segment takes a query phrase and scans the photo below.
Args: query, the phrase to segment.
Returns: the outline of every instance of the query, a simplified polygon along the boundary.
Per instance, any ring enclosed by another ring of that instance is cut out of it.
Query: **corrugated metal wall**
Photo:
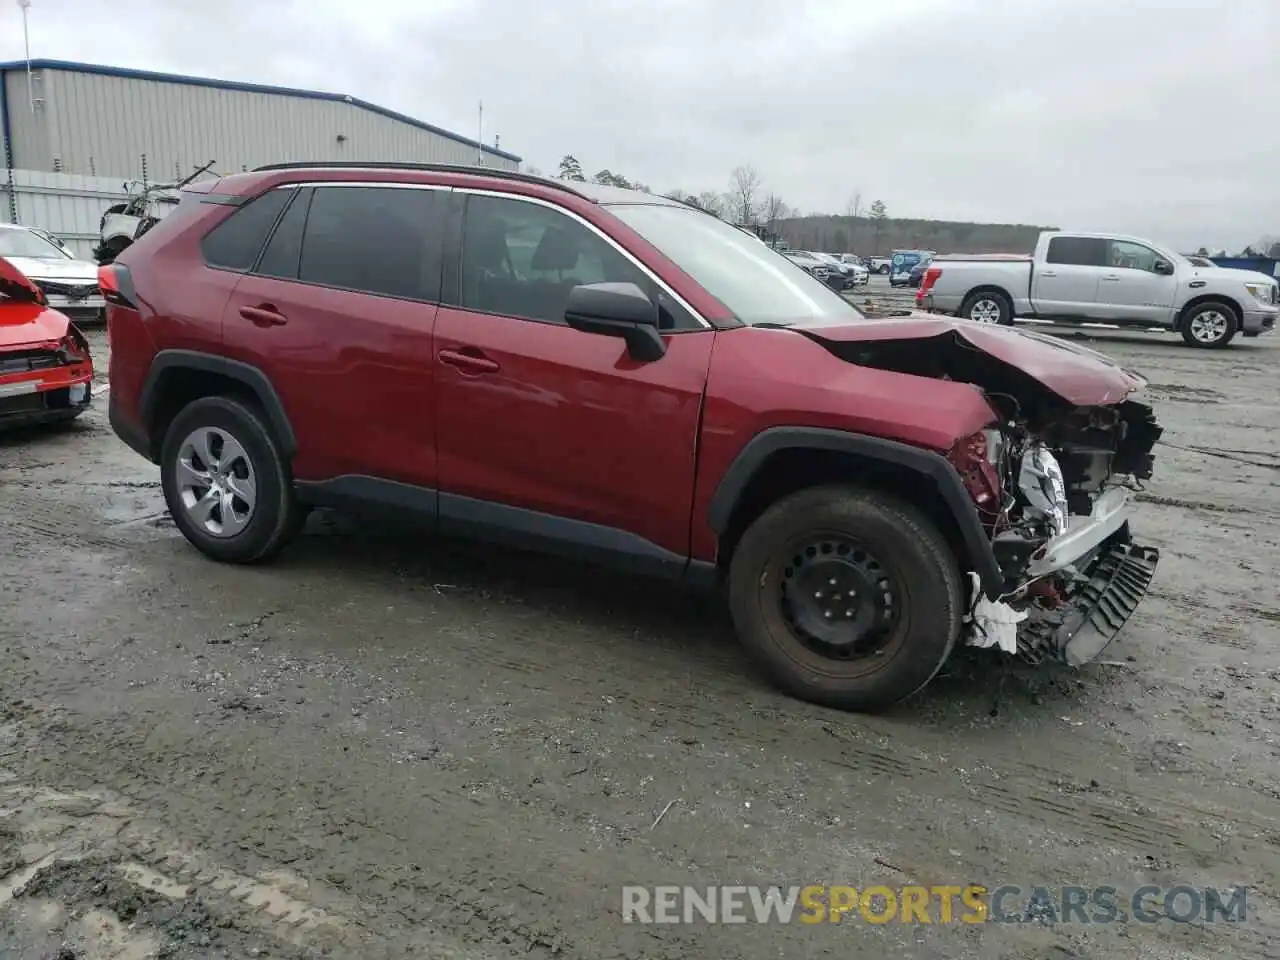
[[[89,177],[24,170],[12,170],[7,172],[0,171],[0,222],[16,222],[23,225],[41,227],[61,238],[72,252],[84,259],[92,260],[91,250],[97,243],[101,218],[106,208],[127,198],[120,178]],[[16,209],[16,219],[10,217],[10,209]]]
[[[124,178],[142,177],[142,155],[146,156],[147,180],[169,180],[213,159],[217,173],[230,173],[272,162],[299,160],[370,160],[472,163],[476,160],[477,148],[345,102],[47,69],[36,70],[34,88],[39,101],[34,117],[30,108],[25,73],[10,70],[5,82],[15,168],[52,170],[57,162],[63,172]],[[514,170],[518,162],[486,152],[484,164]]]

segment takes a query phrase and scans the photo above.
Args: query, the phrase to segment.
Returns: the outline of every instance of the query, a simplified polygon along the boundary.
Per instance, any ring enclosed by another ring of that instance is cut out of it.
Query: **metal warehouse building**
[[[476,163],[503,169],[517,169],[521,158],[435,126],[349,96],[51,60],[0,63],[0,128],[3,132],[5,166],[11,169],[123,179],[170,180],[212,160],[215,173],[230,173],[272,162],[296,160],[362,160]]]

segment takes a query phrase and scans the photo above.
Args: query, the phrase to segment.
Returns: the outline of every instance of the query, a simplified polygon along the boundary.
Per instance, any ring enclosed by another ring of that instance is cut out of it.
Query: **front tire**
[[[1226,347],[1235,336],[1239,328],[1239,322],[1234,309],[1224,302],[1209,301],[1197,305],[1185,315],[1180,326],[1180,331],[1185,342],[1194,347],[1213,349]]]
[[[779,687],[804,700],[840,709],[870,712],[885,709],[923,688],[944,664],[959,635],[965,606],[961,574],[947,543],[933,523],[907,503],[877,492],[842,486],[823,486],[800,491],[773,504],[745,532],[732,558],[729,575],[730,608],[739,637]]]
[[[963,318],[982,323],[1011,326],[1014,320],[1012,303],[1006,295],[998,291],[978,291],[969,295],[962,304],[959,314]]]
[[[303,517],[295,496],[288,466],[262,413],[253,405],[232,397],[214,396],[193,401],[174,418],[166,433],[161,452],[162,491],[174,523],[196,548],[213,559],[230,563],[257,563],[272,559],[299,531]]]

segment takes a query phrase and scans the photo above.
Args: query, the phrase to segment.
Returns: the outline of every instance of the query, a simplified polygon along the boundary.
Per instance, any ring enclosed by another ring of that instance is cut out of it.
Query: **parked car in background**
[[[782,251],[783,256],[810,275],[832,288],[838,290],[843,289],[845,284],[844,276],[825,261],[815,257],[808,252],[795,250]]]
[[[867,270],[859,264],[845,261],[837,255],[811,251],[811,255],[826,262],[838,270],[846,281],[845,289],[849,289],[866,284],[870,278]]]
[[[911,272],[916,264],[923,260],[931,259],[937,254],[933,251],[913,250],[896,250],[893,255],[890,274],[890,285],[896,287],[910,286]]]
[[[892,257],[870,257],[869,267],[872,272],[886,276],[890,274],[892,266]]]
[[[79,323],[100,322],[105,319],[105,303],[98,286],[97,263],[77,259],[45,231],[12,224],[0,224],[0,255],[44,293],[50,306]]]
[[[1140,238],[1106,234],[1042,232],[1033,256],[941,256],[934,260],[917,295],[918,307],[988,323],[1011,325],[1015,317],[1074,323],[1099,322],[1148,328],[1159,327],[1179,332],[1189,345],[1211,348],[1226,346],[1239,333],[1249,338],[1273,331],[1280,308],[1280,287],[1275,278],[1259,273],[1198,264],[1172,250]]]
[[[93,368],[88,343],[68,316],[50,307],[42,290],[5,258],[0,257],[0,429],[49,422],[64,422],[78,417],[90,405]]]
[[[109,422],[122,441],[158,466],[164,497],[179,532],[211,559],[242,564],[266,561],[298,533],[307,508],[321,503],[388,512],[402,524],[620,566],[634,579],[649,574],[725,590],[738,637],[782,687],[801,697],[844,709],[880,709],[926,686],[962,641],[1077,665],[1100,655],[1146,594],[1159,553],[1130,539],[1131,482],[1148,476],[1159,430],[1150,407],[1130,397],[1144,382],[1096,353],[1056,340],[944,318],[870,320],[845,299],[719,218],[679,202],[634,191],[481,168],[427,165],[374,168],[332,163],[275,165],[206,184],[102,271],[111,331]]]
[[[125,203],[112,205],[101,216],[99,242],[92,252],[98,264],[109,263],[133,242],[176,208],[182,188],[210,170],[215,161],[210,161],[187,177],[171,183],[148,183],[144,181],[128,181],[123,185],[128,198]]]

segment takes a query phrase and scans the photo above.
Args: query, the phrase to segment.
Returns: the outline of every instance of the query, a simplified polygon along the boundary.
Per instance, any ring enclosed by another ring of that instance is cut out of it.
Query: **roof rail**
[[[562,190],[587,199],[591,199],[562,181],[543,176],[516,171],[498,169],[469,164],[389,161],[294,161],[268,164],[254,168],[253,172],[299,169],[379,169],[471,174],[536,184]]]

